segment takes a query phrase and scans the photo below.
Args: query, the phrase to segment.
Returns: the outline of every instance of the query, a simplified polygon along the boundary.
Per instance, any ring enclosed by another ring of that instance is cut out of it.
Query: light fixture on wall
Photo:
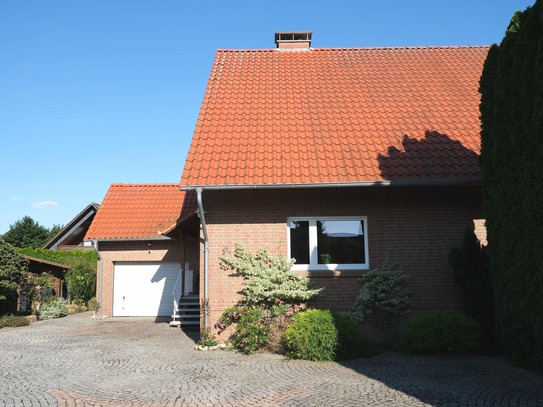
[[[151,252],[152,244],[153,243],[149,242],[147,244],[149,251],[150,254]]]

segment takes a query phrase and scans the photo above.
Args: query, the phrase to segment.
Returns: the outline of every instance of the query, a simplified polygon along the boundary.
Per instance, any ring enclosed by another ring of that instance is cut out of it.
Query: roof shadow
[[[386,155],[378,154],[379,169],[384,180],[395,181],[477,181],[481,179],[478,154],[472,150],[465,147],[462,143],[436,131],[425,130],[423,138],[419,139],[415,137],[411,138],[405,134],[402,140],[403,151],[394,146],[389,147]]]

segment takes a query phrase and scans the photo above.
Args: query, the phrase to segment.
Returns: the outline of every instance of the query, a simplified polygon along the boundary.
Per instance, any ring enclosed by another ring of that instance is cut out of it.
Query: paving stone
[[[164,323],[157,323],[151,318],[116,318],[97,320],[90,318],[91,312],[54,320],[38,322],[26,327],[0,329],[0,406],[44,407],[49,406],[181,407],[295,406],[543,406],[543,376],[530,371],[513,367],[501,358],[481,357],[437,356],[431,357],[386,353],[370,359],[359,359],[342,363],[321,363],[287,360],[280,356],[263,353],[249,356],[227,351],[198,351],[194,349],[194,338]]]

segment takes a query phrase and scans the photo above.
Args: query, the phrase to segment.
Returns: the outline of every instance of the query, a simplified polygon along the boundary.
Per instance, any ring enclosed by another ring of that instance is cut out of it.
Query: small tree
[[[387,260],[386,259],[382,266],[364,274],[360,280],[362,287],[360,292],[351,311],[350,316],[354,319],[360,321],[364,320],[368,314],[378,311],[385,327],[392,322],[396,322],[403,317],[408,310],[410,302],[411,294],[407,283],[408,275],[400,270],[397,265]]]
[[[5,311],[9,309],[13,310],[17,297],[17,289],[27,276],[29,262],[23,256],[16,252],[12,246],[0,238],[0,312]]]
[[[241,276],[245,279],[241,293],[243,305],[272,307],[279,300],[287,304],[297,304],[304,303],[322,292],[323,288],[313,288],[309,279],[290,271],[293,263],[280,256],[274,257],[269,254],[266,249],[261,249],[254,255],[247,253],[241,245],[237,244],[235,248],[235,253],[233,257],[221,256],[221,270],[232,271],[234,276]]]

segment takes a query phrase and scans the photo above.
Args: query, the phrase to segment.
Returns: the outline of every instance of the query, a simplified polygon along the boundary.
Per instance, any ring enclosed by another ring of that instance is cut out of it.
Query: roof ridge
[[[491,45],[426,45],[404,46],[381,46],[359,47],[344,47],[310,48],[288,49],[288,51],[320,51],[318,52],[329,51],[354,50],[380,50],[409,49],[459,49],[482,48],[490,48]],[[275,52],[279,51],[281,52],[285,51],[284,49],[272,48],[256,49],[244,48],[242,49],[217,49],[217,53],[220,52]]]
[[[112,182],[111,187],[135,187],[135,186],[139,187],[146,186],[154,187],[175,186],[179,186],[179,183],[113,183]]]

